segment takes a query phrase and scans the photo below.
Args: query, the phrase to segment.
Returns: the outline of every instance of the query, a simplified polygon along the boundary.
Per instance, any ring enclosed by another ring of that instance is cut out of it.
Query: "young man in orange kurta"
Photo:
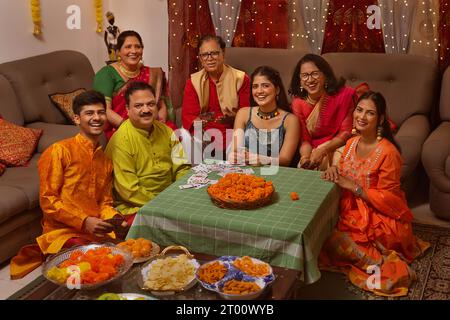
[[[79,95],[74,99],[73,108],[75,115],[74,120],[80,129],[80,133],[74,137],[58,142],[49,147],[42,155],[38,163],[40,182],[40,205],[43,212],[43,234],[36,239],[42,254],[32,256],[33,249],[25,246],[11,262],[11,278],[19,278],[35,268],[42,262],[42,255],[58,253],[63,247],[68,247],[78,244],[86,244],[90,242],[110,241],[115,235],[111,233],[115,226],[104,220],[115,218],[122,227],[127,227],[125,220],[112,206],[111,188],[112,184],[112,163],[105,155],[99,142],[106,123],[106,105],[104,96],[100,93],[95,91],[89,91]]]

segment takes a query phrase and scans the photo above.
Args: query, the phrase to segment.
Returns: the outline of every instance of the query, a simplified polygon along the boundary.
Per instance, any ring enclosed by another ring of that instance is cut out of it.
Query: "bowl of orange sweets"
[[[247,256],[240,257],[234,256],[222,256],[215,260],[206,263],[200,266],[196,273],[196,277],[199,283],[206,289],[217,292],[223,298],[232,300],[236,299],[245,300],[255,299],[261,295],[266,287],[270,285],[275,279],[272,268],[266,263],[258,259]]]
[[[133,264],[133,258],[130,254],[119,249],[112,244],[94,244],[89,245],[74,247],[70,249],[64,250],[59,253],[49,257],[43,265],[43,275],[50,281],[56,284],[67,287],[70,289],[94,289],[113,281],[125,274],[129,270]]]
[[[219,207],[230,209],[252,209],[264,206],[270,203],[275,190],[272,181],[266,181],[264,178],[249,174],[237,173],[228,173],[216,183],[208,187],[207,191],[213,203]]]
[[[158,244],[149,240],[142,238],[135,239],[128,239],[124,241],[117,244],[117,247],[125,251],[130,253],[133,257],[133,263],[141,263],[147,261],[156,255],[160,252],[160,248]]]

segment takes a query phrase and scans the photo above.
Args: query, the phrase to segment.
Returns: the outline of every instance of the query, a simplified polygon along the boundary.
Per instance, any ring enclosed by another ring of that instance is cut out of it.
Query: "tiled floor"
[[[43,268],[39,267],[29,274],[22,279],[14,280],[10,280],[9,271],[9,263],[0,270],[0,300],[3,300],[7,298],[11,295],[19,290],[38,277],[41,273]]]
[[[7,264],[0,267],[0,300],[3,300],[7,298],[11,295],[19,290],[39,276],[41,273],[41,267],[37,268],[31,273],[22,279],[16,280],[9,280],[9,265]],[[412,208],[412,211],[415,217],[415,221],[425,224],[437,225],[446,227],[450,228],[450,221],[444,221],[439,219],[434,216],[430,210],[428,202]]]

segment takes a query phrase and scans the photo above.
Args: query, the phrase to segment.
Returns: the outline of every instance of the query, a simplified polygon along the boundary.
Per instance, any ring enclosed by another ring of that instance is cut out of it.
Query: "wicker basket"
[[[242,201],[226,200],[220,199],[211,194],[208,186],[207,191],[210,197],[212,202],[217,206],[221,208],[230,209],[249,210],[265,206],[271,203],[274,195],[275,189],[273,188],[271,193],[267,196],[265,198],[261,198],[254,201]]]

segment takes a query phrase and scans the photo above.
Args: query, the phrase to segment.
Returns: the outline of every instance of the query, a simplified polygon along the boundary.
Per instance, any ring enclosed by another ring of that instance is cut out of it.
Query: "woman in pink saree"
[[[300,148],[300,160],[297,166],[306,169],[315,169],[326,170],[330,165],[338,163],[344,145],[351,135],[352,125],[352,114],[356,97],[355,90],[345,86],[345,80],[342,78],[338,80],[329,64],[320,56],[313,54],[307,54],[297,63],[293,75],[289,92],[293,95],[292,106],[292,112],[298,117],[301,124],[302,134]]]
[[[170,113],[172,106],[169,97],[168,87],[166,81],[162,68],[153,68],[143,65],[141,61],[143,53],[143,44],[141,36],[135,31],[128,30],[121,33],[118,38],[117,45],[119,61],[104,67],[96,73],[94,80],[94,89],[104,94],[107,102],[107,116],[109,124],[105,129],[105,134],[108,140],[124,120],[128,119],[126,104],[124,94],[128,86],[132,82],[141,81],[149,84],[155,89],[157,102],[159,107],[158,116],[159,121],[163,122],[173,129],[177,129],[169,120],[171,117]]]

